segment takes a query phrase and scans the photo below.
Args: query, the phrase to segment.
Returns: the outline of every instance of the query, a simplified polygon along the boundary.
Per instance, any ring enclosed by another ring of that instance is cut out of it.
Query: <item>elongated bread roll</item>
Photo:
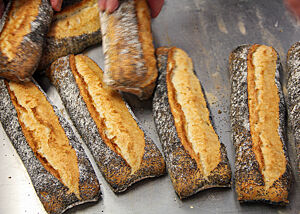
[[[261,201],[273,204],[284,204],[288,203],[288,195],[291,184],[292,176],[285,143],[285,104],[281,86],[279,80],[279,73],[282,68],[279,57],[275,50],[271,47],[263,45],[245,45],[239,47],[232,52],[230,56],[231,94],[231,116],[232,136],[236,154],[235,167],[236,191],[238,196],[238,200],[242,202],[249,201]]]
[[[231,183],[231,171],[226,152],[225,147],[220,141],[211,123],[209,110],[207,106],[200,82],[194,73],[192,61],[182,49],[175,48],[160,48],[156,51],[158,58],[160,74],[153,101],[154,121],[162,144],[167,166],[168,172],[176,192],[181,199],[192,195],[202,190],[214,187],[230,187]]]
[[[42,53],[42,47],[45,35],[51,22],[53,12],[48,0],[33,0],[29,1],[23,0],[12,0],[8,5],[6,15],[2,18],[1,22],[3,25],[0,37],[0,77],[16,81],[30,81],[30,79],[37,67]]]
[[[140,126],[129,107],[118,92],[112,89],[103,82],[103,71],[89,58],[82,55],[70,55],[56,60],[50,67],[49,74],[51,81],[57,89],[64,105],[69,113],[70,117],[86,143],[95,159],[103,175],[114,191],[119,192],[125,191],[128,187],[139,180],[151,177],[159,176],[165,173],[165,164],[162,156],[158,149],[151,139],[146,135]]]
[[[298,176],[300,176],[300,42],[297,42],[289,49],[287,57],[288,78],[287,87],[288,95],[288,99],[289,121],[293,130],[296,147],[297,150],[296,169],[298,173]]]
[[[0,80],[0,120],[3,127],[20,157],[30,177],[37,194],[41,201],[45,209],[49,213],[61,213],[70,208],[79,204],[92,201],[97,201],[100,196],[100,187],[94,171],[80,143],[74,134],[69,124],[60,114],[59,110],[50,103],[41,88],[34,82],[28,82],[23,84],[10,81]]]
[[[147,99],[151,97],[155,84],[157,76],[156,60],[154,54],[154,48],[152,38],[150,12],[146,0],[121,0],[119,8],[114,12],[110,14],[106,12],[100,12],[101,22],[101,27],[103,38],[103,50],[105,57],[104,82],[116,89],[135,94],[141,99]]]
[[[54,61],[60,57],[65,56],[69,54],[76,54],[81,52],[88,47],[100,43],[102,40],[100,25],[99,11],[98,9],[97,0],[82,0],[79,2],[77,2],[62,9],[62,11],[54,14],[52,23],[48,33],[46,37],[43,52],[39,66],[37,70],[42,70],[47,68]]]

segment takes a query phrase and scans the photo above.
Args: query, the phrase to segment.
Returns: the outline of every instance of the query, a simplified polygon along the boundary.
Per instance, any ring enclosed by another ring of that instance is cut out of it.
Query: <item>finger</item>
[[[290,11],[294,13],[297,17],[298,16],[299,19],[300,17],[300,0],[285,0],[285,2]]]
[[[164,0],[148,0],[148,3],[151,10],[151,14],[152,18],[153,18],[157,17],[161,10],[164,3]]]
[[[98,6],[100,10],[101,11],[105,11],[106,7],[106,0],[98,0]]]
[[[300,5],[300,1],[298,0],[286,0],[286,3],[290,5],[292,7],[298,7],[296,6]]]
[[[106,10],[110,13],[114,12],[117,8],[118,8],[119,4],[118,0],[108,0],[106,4]]]
[[[60,11],[61,9],[62,4],[62,0],[50,0],[52,7],[55,11]]]

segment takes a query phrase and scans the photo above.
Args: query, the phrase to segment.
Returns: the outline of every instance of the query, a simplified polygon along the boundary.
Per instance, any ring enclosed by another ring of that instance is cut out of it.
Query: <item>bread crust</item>
[[[207,176],[204,176],[203,169],[200,169],[195,158],[182,141],[175,123],[176,118],[174,118],[173,110],[170,105],[170,99],[168,91],[168,73],[170,73],[172,69],[173,53],[176,52],[177,48],[167,48],[158,48],[156,52],[158,59],[159,77],[157,87],[154,94],[153,103],[153,108],[154,120],[159,137],[162,144],[164,154],[167,166],[168,173],[172,182],[174,189],[180,198],[186,198],[202,190],[215,187],[230,187],[231,183],[231,172],[229,162],[226,153],[225,147],[221,142],[219,152],[220,156],[220,160],[215,168],[209,172]]]
[[[154,88],[157,75],[156,60],[154,54],[154,48],[152,40],[150,12],[146,0],[122,0],[118,9],[114,12],[110,14],[103,12],[100,13],[101,21],[101,26],[103,38],[103,52],[105,56],[105,72],[104,81],[109,85],[116,89],[135,94],[141,99],[147,99],[151,97]]]
[[[249,113],[247,73],[248,75],[248,63],[250,50],[258,46],[256,45],[244,45],[235,49],[231,54],[229,58],[229,70],[231,77],[231,100],[230,109],[232,133],[232,140],[234,144],[236,153],[235,160],[235,188],[240,202],[255,201],[261,201],[266,203],[283,205],[288,203],[288,194],[292,180],[292,175],[286,148],[285,144],[286,140],[285,135],[285,104],[281,86],[279,80],[279,73],[282,68],[278,54],[277,55],[275,76],[274,81],[278,90],[277,93],[279,100],[278,106],[279,124],[277,130],[282,144],[282,148],[286,163],[285,166],[284,172],[270,187],[266,187],[265,183],[258,160],[254,154],[252,136],[250,130]]]
[[[0,120],[3,127],[20,157],[28,173],[36,192],[42,203],[45,209],[49,213],[62,213],[66,210],[79,204],[93,201],[97,201],[100,197],[100,186],[98,180],[90,162],[84,151],[80,143],[74,134],[70,125],[61,115],[59,110],[51,104],[46,95],[37,84],[35,81],[26,83],[26,87],[30,87],[30,89],[35,91],[37,95],[40,99],[46,99],[49,104],[41,106],[38,111],[44,108],[55,113],[58,117],[50,124],[42,118],[39,118],[40,112],[34,113],[36,118],[43,124],[48,127],[49,130],[59,128],[56,123],[55,120],[58,120],[69,142],[71,149],[76,155],[76,164],[78,168],[79,175],[77,183],[79,192],[76,194],[70,190],[70,188],[63,183],[59,174],[56,173],[51,163],[47,161],[47,157],[42,157],[40,154],[42,149],[37,150],[33,148],[32,143],[35,143],[37,147],[41,146],[41,141],[31,142],[33,140],[27,136],[30,131],[24,126],[24,122],[24,118],[20,119],[21,115],[19,111],[17,105],[21,105],[17,99],[12,94],[10,83],[4,80],[0,80],[0,98]],[[31,96],[24,89],[23,96]],[[13,83],[22,86],[21,83]],[[25,121],[26,122],[30,123],[29,119]],[[36,109],[32,109],[33,113]]]
[[[288,80],[287,84],[288,98],[288,111],[289,121],[293,130],[296,147],[297,154],[296,163],[296,170],[298,174],[299,177],[300,175],[300,42],[296,42],[296,43],[292,45],[288,52],[287,57]]]
[[[102,39],[100,24],[99,12],[97,2],[97,0],[82,0],[73,4],[63,8],[61,12],[54,14],[52,22],[48,33],[45,40],[42,56],[38,68],[39,71],[46,69],[52,62],[61,57],[70,54],[77,54],[81,52],[87,48],[94,45],[101,43]]]
[[[42,47],[45,35],[47,33],[52,17],[53,12],[50,4],[48,0],[33,1],[30,5],[31,8],[25,8],[27,4],[26,1],[14,1],[11,2],[11,6],[6,9],[10,11],[3,18],[6,20],[1,32],[0,39],[0,77],[16,81],[30,81],[31,76],[35,71],[38,65],[42,52]],[[21,14],[15,18],[13,14]]]
[[[83,98],[81,88],[75,79],[79,77],[74,74],[75,67],[73,54],[65,57],[60,58],[53,63],[48,71],[52,84],[56,87],[64,105],[69,113],[71,119],[77,128],[80,134],[90,150],[95,159],[98,166],[104,177],[111,187],[114,192],[123,192],[130,186],[138,181],[146,178],[159,176],[165,173],[165,164],[162,156],[155,144],[148,135],[144,132],[144,141],[145,145],[143,149],[144,153],[139,168],[133,172],[129,164],[121,155],[112,148],[113,140],[111,140],[107,145],[107,140],[101,135],[101,131],[97,126],[96,122],[97,118],[93,118],[93,114],[88,107],[91,103],[87,103]],[[127,103],[125,103],[127,109],[141,130],[143,130]],[[105,85],[102,81],[102,83],[95,80],[94,86],[99,85]],[[92,60],[87,57],[85,57],[89,62],[97,66]],[[119,99],[120,94],[115,94],[116,98],[112,97],[110,99]],[[127,144],[131,142],[123,142]]]

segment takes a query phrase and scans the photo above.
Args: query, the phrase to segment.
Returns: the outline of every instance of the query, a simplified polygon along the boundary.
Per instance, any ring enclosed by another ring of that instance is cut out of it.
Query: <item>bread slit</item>
[[[53,11],[49,0],[32,0],[28,1],[24,0],[10,0],[5,9],[4,14],[1,18],[2,27],[0,35],[0,77],[19,82],[29,82],[39,63],[43,49],[43,43],[52,19]]]
[[[42,0],[30,0],[32,1],[24,0],[13,1],[11,9],[8,16],[10,17],[4,27],[1,33],[0,38],[0,48],[1,52],[7,56],[9,62],[13,59],[17,53],[19,47],[25,35],[30,33],[31,29],[31,24],[35,19],[39,12],[39,6]],[[27,14],[30,13],[30,15]]]
[[[97,0],[81,0],[80,2],[76,1],[72,1],[72,4],[68,6],[63,8],[60,12],[54,14],[52,22],[48,33],[46,37],[43,51],[41,59],[38,68],[39,71],[43,71],[43,69],[47,69],[53,61],[60,57],[65,56],[69,54],[76,54],[81,52],[88,47],[92,46],[101,42],[102,38],[100,27],[99,9],[98,8]]]
[[[276,52],[273,48],[263,45],[258,46],[253,46],[249,52],[248,57],[248,97],[250,128],[253,145],[253,150],[260,166],[260,170],[263,175],[265,186],[268,189],[285,171],[286,160],[284,155],[282,142],[278,133],[279,123],[279,102],[278,89],[275,83],[275,76],[277,56]]]
[[[67,37],[72,37],[79,36],[83,34],[87,34],[99,30],[100,26],[99,12],[98,8],[97,1],[93,0],[85,0],[73,6],[70,6],[61,12],[54,15],[52,24],[50,29],[46,37],[56,37],[57,39],[61,39]],[[77,6],[80,10],[76,9]]]
[[[220,153],[220,143],[218,137],[213,128],[210,121],[209,114],[199,80],[198,79],[193,72],[193,66],[192,61],[185,52],[179,49],[172,49],[169,55],[169,59],[170,59],[167,72],[167,80],[169,103],[175,120],[175,124],[179,138],[180,138],[183,145],[190,154],[196,161],[199,168],[205,177],[209,175],[211,171],[215,169],[221,160]]]

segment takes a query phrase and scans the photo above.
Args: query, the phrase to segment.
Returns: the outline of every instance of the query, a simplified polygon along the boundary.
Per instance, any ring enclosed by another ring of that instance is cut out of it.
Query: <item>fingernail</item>
[[[108,3],[106,9],[109,13],[111,13],[115,11],[118,7],[119,6],[118,1],[111,1],[109,2]]]
[[[154,1],[147,1],[151,4],[149,4],[151,9],[151,16],[152,18],[156,18],[159,14],[163,6],[164,2],[164,0],[156,1],[152,0]]]
[[[99,0],[98,2],[98,6],[100,10],[100,11],[104,11],[105,10],[106,2],[105,0]]]

